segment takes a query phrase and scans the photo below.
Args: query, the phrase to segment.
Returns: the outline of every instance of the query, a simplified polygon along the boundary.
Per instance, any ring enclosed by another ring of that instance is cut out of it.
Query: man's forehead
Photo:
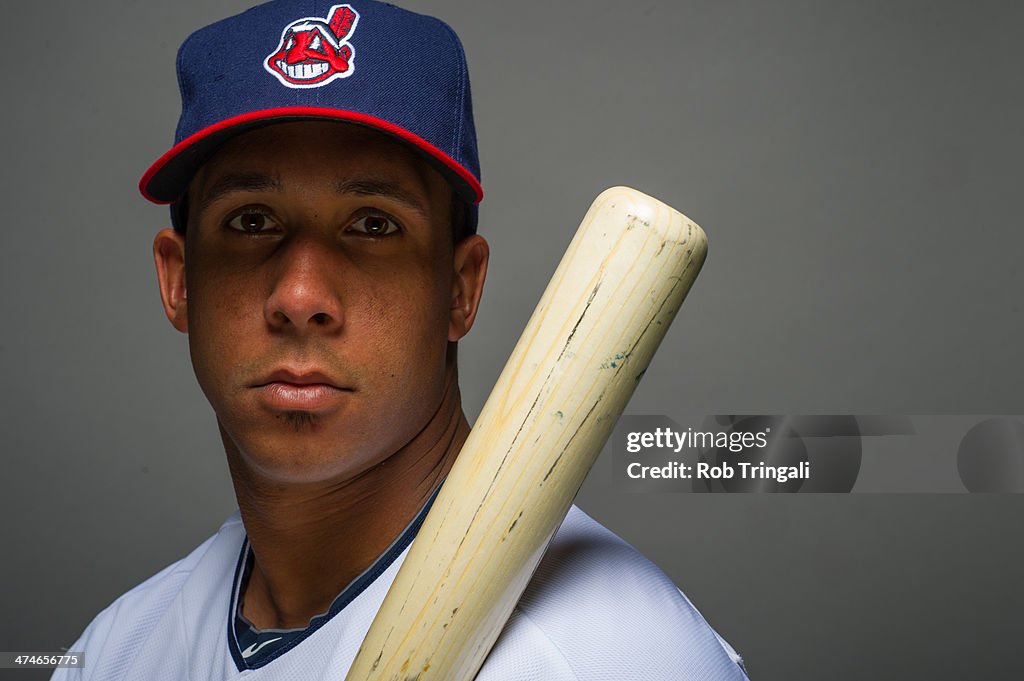
[[[413,151],[383,134],[357,125],[335,122],[306,121],[276,124],[249,131],[225,143],[198,171],[190,184],[189,193],[202,204],[207,204],[229,190],[250,191],[286,191],[300,189],[312,181],[345,193],[417,195],[427,202],[438,195],[449,196],[450,190],[445,180]]]

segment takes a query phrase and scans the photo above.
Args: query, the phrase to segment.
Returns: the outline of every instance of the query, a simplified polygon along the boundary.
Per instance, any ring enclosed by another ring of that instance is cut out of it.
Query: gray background
[[[632,2],[484,3],[465,0],[419,0],[405,5],[449,20],[464,39],[472,68],[486,195],[480,224],[494,251],[482,314],[461,355],[466,406],[474,416],[589,202],[606,185],[629,183],[678,207],[706,229],[712,246],[707,266],[629,408],[630,413],[988,414],[1022,413],[1021,224],[1023,5],[1009,2]],[[139,174],[168,146],[179,108],[172,57],[191,29],[244,8],[247,0],[158,3],[100,0],[93,2],[4,3],[3,201],[0,429],[3,452],[0,650],[53,650],[74,640],[93,615],[117,595],[191,549],[234,508],[211,412],[192,378],[185,338],[172,331],[160,310],[149,251],[153,233],[167,222],[165,210],[146,204],[134,191]],[[757,496],[625,494],[613,490],[604,458],[578,498],[583,508],[643,550],[681,585],[714,626],[745,655],[753,679],[982,679],[1018,674],[1024,603],[1020,530],[1024,496],[916,495]]]

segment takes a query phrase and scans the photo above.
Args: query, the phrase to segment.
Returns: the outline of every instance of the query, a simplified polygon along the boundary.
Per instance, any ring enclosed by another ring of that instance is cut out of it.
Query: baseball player
[[[473,326],[487,270],[488,244],[476,231],[481,185],[467,69],[459,38],[441,21],[368,0],[336,4],[306,0],[279,0],[203,28],[184,41],[177,59],[183,107],[174,146],[143,175],[140,190],[152,201],[170,204],[173,227],[156,234],[154,254],[164,311],[174,328],[187,334],[196,377],[216,414],[239,507],[214,535],[187,556],[125,594],[97,616],[70,650],[85,652],[85,668],[57,670],[53,679],[119,680],[343,679],[422,521],[470,430],[460,404],[455,345]],[[574,507],[478,675],[478,680],[745,680],[738,657],[659,569]]]

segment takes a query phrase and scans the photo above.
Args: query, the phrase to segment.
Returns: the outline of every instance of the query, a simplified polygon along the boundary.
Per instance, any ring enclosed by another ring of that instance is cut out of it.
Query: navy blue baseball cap
[[[390,136],[413,148],[451,184],[457,196],[471,206],[471,229],[476,230],[476,205],[483,198],[467,65],[461,43],[452,29],[442,21],[372,0],[355,0],[342,4],[312,0],[275,0],[198,30],[182,43],[176,63],[183,107],[173,146],[150,167],[138,184],[144,197],[156,203],[176,203],[182,198],[193,175],[225,141],[248,130],[273,123],[297,120],[334,120],[366,126]]]

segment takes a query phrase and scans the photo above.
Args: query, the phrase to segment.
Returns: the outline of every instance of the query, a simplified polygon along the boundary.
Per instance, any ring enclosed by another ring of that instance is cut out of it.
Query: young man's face
[[[349,125],[329,122],[301,122],[275,125],[244,134],[223,146],[190,184],[187,245],[165,229],[155,246],[166,310],[177,328],[188,332],[192,361],[200,384],[216,413],[226,439],[248,465],[275,479],[295,481],[346,479],[383,460],[415,437],[433,417],[455,372],[446,360],[449,341],[458,340],[471,326],[486,265],[486,244],[475,236],[453,249],[450,220],[451,190],[444,180],[405,147],[377,133]],[[184,248],[184,278],[175,289],[175,247]],[[484,258],[476,280],[459,273],[467,260],[480,259]]]

